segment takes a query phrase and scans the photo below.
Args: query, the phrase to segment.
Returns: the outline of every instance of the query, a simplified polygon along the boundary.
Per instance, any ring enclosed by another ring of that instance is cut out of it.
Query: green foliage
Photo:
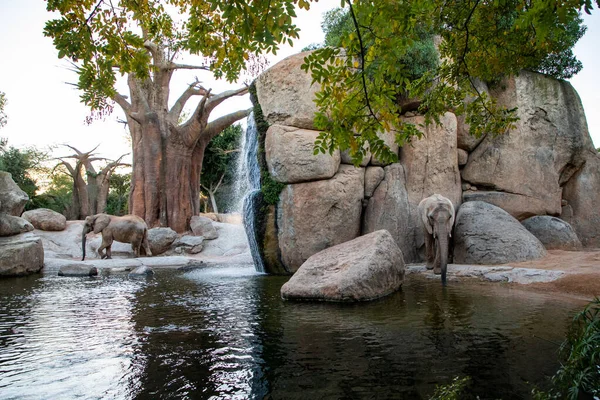
[[[207,188],[216,187],[223,177],[223,183],[229,182],[234,178],[235,172],[235,163],[236,157],[239,151],[239,144],[241,136],[243,132],[241,125],[236,124],[230,126],[210,141],[205,151],[201,179],[201,185]]]
[[[34,176],[44,173],[48,173],[42,164],[48,157],[46,153],[33,147],[19,149],[12,146],[9,147],[6,140],[0,140],[0,170],[8,172],[12,175],[12,178],[19,187],[29,196],[29,200],[25,207],[28,210],[36,207],[36,193],[39,189]]]
[[[131,181],[131,173],[124,174],[112,173],[109,183],[109,191],[106,208],[106,213],[119,216],[128,214],[128,205]]]
[[[573,57],[571,48],[584,31],[578,13],[580,9],[591,10],[592,2],[588,0],[557,2],[546,0],[527,2],[521,0],[450,2],[443,0],[425,1],[411,0],[407,1],[383,0],[376,2],[352,2],[345,0],[345,10],[332,13],[328,22],[333,29],[331,40],[342,48],[323,47],[305,58],[303,69],[311,72],[314,81],[322,86],[316,100],[319,111],[314,122],[322,132],[315,146],[317,151],[326,152],[336,148],[349,149],[355,161],[362,156],[367,143],[378,159],[393,162],[398,158],[383,145],[377,132],[390,131],[395,133],[397,143],[401,145],[418,133],[416,127],[403,122],[400,117],[402,111],[397,99],[404,97],[423,99],[419,112],[425,115],[426,124],[439,123],[439,116],[450,109],[465,115],[473,134],[501,134],[513,128],[516,120],[515,110],[504,110],[477,88],[477,81],[496,82],[503,76],[516,74],[523,69],[534,70],[564,78],[578,71],[581,64]],[[428,61],[433,43],[426,40],[432,33],[440,38],[439,53],[441,62],[433,68]],[[475,98],[467,105],[463,104],[465,98]]]
[[[464,392],[470,382],[470,377],[455,377],[451,384],[444,385],[440,385],[436,386],[434,393],[430,398],[430,400],[458,400],[465,399],[465,394]]]
[[[534,399],[563,399],[576,400],[585,394],[596,398],[600,396],[600,298],[596,298],[574,317],[567,339],[560,348],[563,356],[563,363],[557,372],[552,378],[553,389],[548,392],[533,391]]]
[[[205,67],[213,72],[216,78],[225,78],[230,82],[235,81],[250,59],[262,53],[276,53],[280,45],[298,38],[298,29],[291,20],[295,17],[295,5],[308,10],[309,2],[304,0],[245,1],[241,0],[224,1],[220,0],[155,0],[110,2],[86,0],[47,0],[48,12],[59,12],[59,17],[46,22],[44,34],[52,39],[60,58],[67,58],[74,63],[79,74],[78,86],[83,92],[82,101],[96,111],[110,113],[111,105],[105,100],[115,94],[114,83],[118,74],[133,73],[139,78],[148,77],[152,72],[150,53],[145,46],[146,39],[166,46],[170,57],[184,51],[205,57]]]
[[[58,167],[50,174],[51,181],[46,191],[33,199],[34,205],[32,208],[47,208],[66,215],[71,205],[73,190],[73,181],[63,168]]]
[[[281,192],[286,186],[284,183],[278,182],[272,179],[268,171],[262,171],[261,176],[261,191],[265,202],[270,205],[276,205],[279,201],[279,197]]]
[[[4,110],[5,107],[7,103],[7,101],[5,93],[0,91],[0,128],[4,127],[6,125],[7,121],[7,116]]]

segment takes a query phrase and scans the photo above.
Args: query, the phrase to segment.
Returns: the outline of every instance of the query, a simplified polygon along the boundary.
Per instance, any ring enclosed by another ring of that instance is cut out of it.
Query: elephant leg
[[[429,270],[434,268],[435,248],[433,236],[426,231],[425,232],[424,236],[425,238],[425,252],[426,268]]]
[[[112,239],[106,238],[104,236],[101,245],[98,249],[98,253],[101,257],[101,259],[111,258],[111,251]]]
[[[134,255],[136,258],[140,257],[141,247],[141,238],[135,237],[135,238],[132,242],[132,247],[134,254]]]

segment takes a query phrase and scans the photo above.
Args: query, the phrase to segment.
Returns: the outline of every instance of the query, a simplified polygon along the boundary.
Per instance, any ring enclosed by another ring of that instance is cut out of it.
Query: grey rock
[[[358,237],[360,233],[362,202],[364,195],[364,169],[342,164],[333,179],[287,185],[281,193],[278,208],[277,220],[279,245],[281,252],[281,260],[287,271],[295,271],[312,255],[324,249]]]
[[[281,291],[282,297],[287,300],[303,300],[345,302],[366,301],[386,296],[398,290],[403,283],[405,266],[403,260],[402,253],[391,236],[387,231],[381,230],[329,248],[313,255],[299,268],[289,281],[282,286]]]
[[[332,155],[325,153],[314,154],[314,144],[319,134],[318,131],[302,129],[278,125],[271,125],[267,131],[265,141],[265,155],[269,172],[274,180],[284,183],[297,183],[331,178],[337,171],[340,164],[340,150],[335,150]]]
[[[72,263],[61,266],[58,272],[58,276],[73,277],[82,277],[97,276],[98,272],[97,268],[93,266],[80,263]]]
[[[0,237],[0,277],[4,277],[23,276],[38,272],[44,267],[44,252],[41,239],[31,233],[25,233],[9,237]]]
[[[512,216],[500,208],[485,202],[477,201],[463,203],[457,213],[454,232],[454,262],[462,264],[498,264],[531,260],[541,258],[547,254],[543,244]]]
[[[34,227],[26,220],[20,217],[10,215],[6,214],[0,214],[0,237],[13,236],[22,233],[34,231]]]
[[[27,211],[22,214],[22,217],[31,223],[35,229],[47,231],[63,231],[66,227],[66,216],[49,209],[41,208],[38,209]]]
[[[506,211],[518,220],[523,220],[535,215],[544,214],[547,210],[547,204],[544,200],[519,194],[494,191],[478,191],[477,188],[472,186],[469,191],[463,192],[463,202],[478,201],[483,201],[501,208]]]
[[[176,250],[180,250],[185,253],[194,254],[200,253],[202,251],[203,247],[204,238],[201,236],[196,236],[184,235],[175,241],[172,246]]]
[[[522,221],[523,226],[541,241],[547,250],[555,249],[568,250],[581,250],[582,244],[570,224],[558,218],[550,216],[535,216]]]
[[[19,188],[19,187],[14,181],[10,173],[4,171],[0,171],[0,213],[3,213],[14,216],[20,216],[24,209],[25,205],[29,199],[27,194]]]
[[[248,243],[245,231],[242,225],[222,223],[215,222],[214,225],[218,233],[218,238],[214,240],[204,241],[201,255],[211,257],[233,256],[245,253],[249,251]]]
[[[147,266],[139,266],[130,272],[128,276],[131,278],[135,278],[148,277],[154,275],[154,271],[150,268]]]
[[[317,110],[316,104],[314,103],[315,95],[321,88],[318,84],[312,84],[311,74],[304,71],[300,68],[309,52],[305,52],[290,56],[276,64],[261,74],[256,80],[256,91],[258,100],[265,118],[269,125],[279,124],[307,129],[314,129],[314,115]]]
[[[198,236],[202,236],[206,240],[211,240],[215,239],[219,237],[219,235],[213,224],[213,220],[209,218],[201,216],[193,216],[190,222],[190,226],[194,235]]]
[[[170,247],[172,243],[176,240],[178,235],[175,231],[170,228],[166,227],[160,228],[153,228],[148,230],[148,239],[150,250],[153,255],[158,255],[163,253],[167,251]]]
[[[158,257],[149,257],[141,258],[137,259],[141,264],[148,267],[161,268],[173,268],[177,267],[186,266],[191,262],[189,258],[181,256],[160,256]]]
[[[341,157],[341,163],[346,164],[352,165],[354,164],[349,150],[346,150],[340,153]],[[370,151],[368,150],[368,146],[369,145],[365,144],[366,153],[359,164],[360,167],[365,167],[370,163],[372,155]]]

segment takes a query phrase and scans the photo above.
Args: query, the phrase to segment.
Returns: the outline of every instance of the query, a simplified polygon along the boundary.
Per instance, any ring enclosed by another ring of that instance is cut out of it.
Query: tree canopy
[[[497,83],[503,76],[517,74],[524,69],[535,70],[564,79],[580,70],[581,65],[570,50],[584,32],[579,14],[580,10],[592,12],[592,0],[557,2],[549,0],[513,0],[407,1],[383,0],[375,2],[343,1],[346,11],[336,13],[331,25],[336,33],[329,38],[341,47],[324,47],[307,56],[303,68],[311,72],[314,80],[323,87],[317,95],[318,112],[316,126],[323,131],[316,143],[316,151],[326,152],[335,148],[348,149],[357,160],[364,154],[365,142],[380,160],[394,160],[398,157],[389,151],[377,134],[383,131],[396,132],[396,141],[401,145],[419,133],[416,127],[401,120],[402,109],[398,99],[402,97],[417,97],[422,99],[419,111],[425,115],[427,123],[437,122],[440,115],[448,110],[465,115],[472,134],[479,136],[485,133],[498,134],[510,129],[516,120],[514,110],[503,110],[478,87],[478,82]],[[416,44],[423,38],[422,31],[440,37],[438,48],[441,61],[437,67],[424,72],[420,77],[413,73],[405,61]],[[476,100],[466,103],[464,99],[470,97]]]

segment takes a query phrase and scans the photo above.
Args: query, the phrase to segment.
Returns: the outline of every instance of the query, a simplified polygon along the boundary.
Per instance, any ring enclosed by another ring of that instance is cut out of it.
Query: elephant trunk
[[[449,234],[447,231],[445,223],[438,223],[437,230],[437,245],[438,243],[437,249],[439,265],[441,269],[441,279],[443,284],[447,283],[446,282],[446,278],[448,258],[448,242]]]
[[[85,259],[86,251],[86,236],[88,232],[89,234],[90,229],[86,226],[84,225],[82,233],[82,239],[81,237],[82,247],[82,261],[86,260]]]

